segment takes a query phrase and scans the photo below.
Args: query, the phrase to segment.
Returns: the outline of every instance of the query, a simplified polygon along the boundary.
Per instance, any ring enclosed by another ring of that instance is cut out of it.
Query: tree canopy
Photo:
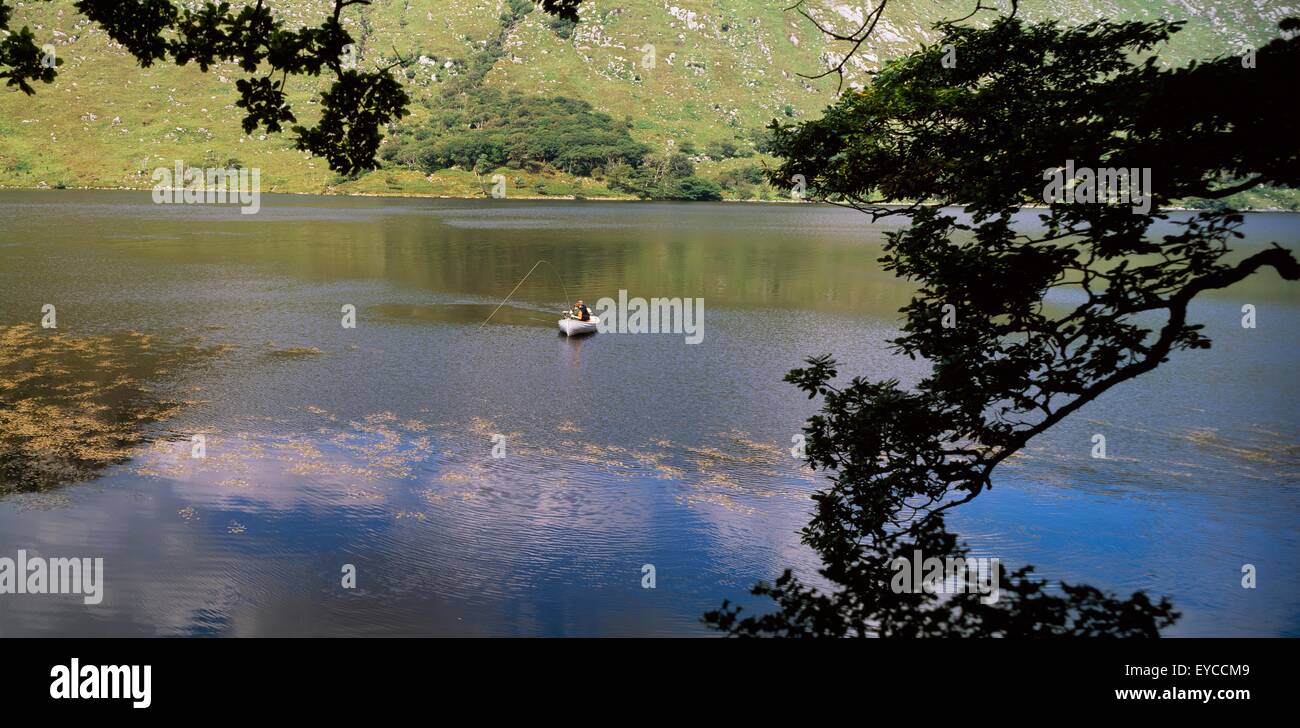
[[[1182,25],[1169,22],[1097,22],[1077,27],[1026,23],[1010,15],[980,27],[941,22],[941,40],[887,65],[865,90],[845,94],[820,119],[796,125],[773,123],[775,153],[784,160],[772,173],[773,184],[789,186],[802,174],[812,198],[855,207],[874,216],[904,215],[911,224],[886,236],[884,267],[919,286],[894,345],[900,354],[930,362],[932,372],[913,388],[858,378],[836,385],[837,363],[826,354],[786,377],[823,407],[806,425],[808,463],[827,472],[831,485],[815,495],[815,513],[802,538],[820,555],[826,588],[814,588],[790,573],[753,591],[774,598],[777,612],[749,617],[727,602],[705,621],[733,635],[1156,635],[1178,617],[1167,600],[1153,602],[1141,591],[1124,600],[1090,587],[1063,585],[1059,594],[1043,588],[1026,567],[1004,576],[1001,601],[988,606],[968,595],[896,594],[889,587],[890,562],[921,547],[927,556],[963,558],[968,552],[944,527],[945,513],[993,487],[993,469],[1040,434],[1106,391],[1163,364],[1174,351],[1210,346],[1202,326],[1189,320],[1188,304],[1198,293],[1231,285],[1266,267],[1288,280],[1300,280],[1300,269],[1291,253],[1277,246],[1235,258],[1230,246],[1244,220],[1235,209],[1216,209],[1173,220],[1158,207],[1182,197],[1218,198],[1262,184],[1290,187],[1297,183],[1300,130],[1287,86],[1300,70],[1300,40],[1277,38],[1258,50],[1253,67],[1237,57],[1222,57],[1180,68],[1161,67],[1156,50]],[[1067,164],[1072,168],[1143,170],[1149,180],[1147,210],[1114,198],[1049,198],[1044,181]],[[1029,205],[1042,206],[1039,228],[1028,231],[1013,218]],[[1156,237],[1150,229],[1161,220],[1176,230]],[[1300,21],[1286,20],[1282,31],[1300,29]]]
[[[410,161],[426,172],[457,166],[469,170],[481,159],[493,167],[508,165],[518,168],[531,164],[549,164],[575,175],[589,176],[596,170],[619,162],[638,167],[648,148],[632,139],[626,124],[614,121],[609,115],[594,111],[589,103],[564,97],[531,96],[516,92],[502,93],[492,88],[482,88],[470,93],[448,96],[434,109],[432,122],[415,130],[403,130],[383,152],[384,158]]]

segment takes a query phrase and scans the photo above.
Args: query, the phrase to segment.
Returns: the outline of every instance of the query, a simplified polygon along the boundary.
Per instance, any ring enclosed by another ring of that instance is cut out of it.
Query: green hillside
[[[451,0],[436,3],[378,0],[345,9],[345,25],[358,41],[361,66],[387,65],[400,56],[412,113],[391,136],[400,145],[445,116],[449,94],[494,90],[585,101],[652,153],[666,156],[685,147],[699,177],[722,182],[726,197],[770,197],[774,192],[751,178],[763,159],[753,146],[772,117],[800,119],[818,115],[835,94],[836,79],[808,80],[797,75],[822,70],[835,53],[845,50],[787,7],[790,0],[586,0],[576,28],[536,11],[511,20],[506,0]],[[260,166],[263,191],[480,196],[493,173],[505,174],[511,196],[632,196],[601,168],[581,177],[552,164],[427,170],[390,147],[384,168],[353,179],[340,179],[324,162],[294,150],[291,135],[241,134],[234,82],[245,74],[232,64],[220,64],[203,74],[196,66],[157,65],[145,70],[65,1],[29,2],[17,5],[12,27],[30,26],[42,43],[51,42],[64,62],[57,80],[29,97],[9,88],[0,92],[0,187],[151,187],[151,170],[180,158],[188,164]],[[1021,3],[1025,17],[1083,21],[1099,18],[1187,18],[1190,25],[1167,55],[1175,61],[1234,52],[1272,36],[1276,21],[1297,9],[1252,0],[1046,1]],[[871,42],[854,60],[846,82],[859,85],[874,66],[927,40],[935,18],[965,13],[973,3],[912,0],[891,3]],[[293,24],[317,25],[333,4],[327,0],[270,0],[269,4]],[[859,4],[822,1],[808,6],[827,25],[850,32],[860,17]],[[329,80],[294,80],[290,97],[301,120],[311,122],[311,100]],[[740,157],[722,160],[708,152],[730,144]],[[1287,194],[1269,201],[1261,192],[1257,205],[1286,204]]]

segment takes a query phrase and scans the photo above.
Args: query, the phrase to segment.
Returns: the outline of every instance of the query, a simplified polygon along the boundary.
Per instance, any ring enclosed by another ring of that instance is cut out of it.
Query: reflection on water
[[[810,573],[817,563],[797,541],[819,479],[790,454],[792,439],[815,406],[780,379],[806,356],[834,351],[847,375],[916,381],[922,365],[893,356],[886,342],[911,291],[876,265],[883,230],[853,212],[810,206],[471,202],[267,196],[261,213],[149,204],[147,193],[0,193],[0,409],[4,472],[0,488],[0,551],[105,557],[108,590],[99,608],[61,597],[0,597],[0,634],[428,634],[499,635],[698,634],[700,614],[789,565]],[[1181,355],[1159,372],[1092,403],[1007,465],[993,491],[962,510],[952,524],[980,554],[1036,564],[1050,578],[1170,594],[1184,614],[1183,634],[1286,634],[1300,631],[1300,582],[1289,565],[1300,555],[1294,293],[1270,274],[1199,302],[1192,311],[1216,343],[1212,350]],[[621,288],[632,296],[708,298],[705,341],[692,347],[676,336],[602,334],[571,340],[558,333],[557,312],[574,298],[616,297]],[[1247,245],[1296,242],[1297,215],[1257,215],[1249,218]],[[539,258],[553,262],[555,272],[538,270],[485,327],[483,322]],[[1267,575],[1253,592],[1238,586],[1243,562]],[[1260,329],[1240,329],[1241,303],[1259,306]],[[46,302],[59,307],[57,332],[35,325]],[[1094,433],[1107,435],[1108,460],[1088,458]],[[357,566],[358,589],[339,588],[342,564]],[[657,589],[641,589],[642,565],[656,565]],[[339,325],[345,303],[357,307],[356,329]],[[205,436],[206,458],[192,458],[190,437]]]

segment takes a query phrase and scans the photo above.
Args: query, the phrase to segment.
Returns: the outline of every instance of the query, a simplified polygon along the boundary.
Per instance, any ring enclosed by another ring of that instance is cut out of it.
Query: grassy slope
[[[471,173],[448,169],[430,178],[409,170],[383,169],[353,181],[339,180],[324,163],[293,150],[289,135],[242,135],[233,84],[242,74],[230,63],[202,73],[195,67],[156,66],[144,69],[75,11],[69,1],[28,2],[18,8],[14,26],[30,25],[40,39],[54,42],[64,63],[58,80],[30,98],[9,89],[0,91],[0,186],[149,187],[151,170],[180,158],[188,164],[224,164],[230,158],[261,169],[264,191],[481,196],[482,184]],[[508,55],[488,74],[488,85],[585,99],[616,118],[631,117],[634,136],[659,150],[690,139],[700,149],[711,140],[733,139],[765,124],[789,105],[796,119],[814,116],[834,97],[835,79],[807,80],[797,74],[825,67],[825,59],[839,49],[797,14],[784,12],[789,0],[587,0],[576,35],[565,41],[545,26],[546,16],[533,12],[511,35]],[[438,3],[377,0],[369,7],[353,6],[344,15],[359,44],[363,64],[385,64],[395,53],[425,58],[407,80],[415,123],[428,114],[425,104],[436,103],[444,60],[468,58],[498,26],[501,0],[450,0]],[[1244,43],[1262,43],[1279,17],[1299,10],[1263,0],[1042,0],[1025,0],[1022,13],[1028,17],[1080,21],[1104,17],[1184,17],[1192,20],[1169,55],[1176,60],[1234,52]],[[871,46],[862,50],[848,81],[861,82],[865,71],[928,40],[933,19],[969,8],[970,0],[900,0],[890,6]],[[510,181],[510,195],[611,195],[599,181],[502,169]],[[327,0],[272,0],[292,25],[317,24],[332,4]],[[820,1],[812,4],[816,16],[838,29],[851,29],[857,3]],[[292,82],[292,99],[303,122],[312,120],[310,100],[326,82],[300,79]],[[699,170],[705,177],[737,162],[702,162]],[[655,47],[655,68],[641,67],[646,43]]]

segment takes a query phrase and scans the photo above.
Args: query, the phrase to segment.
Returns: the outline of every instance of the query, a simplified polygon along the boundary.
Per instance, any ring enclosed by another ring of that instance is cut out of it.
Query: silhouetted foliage
[[[1061,595],[1050,594],[1042,581],[1033,578],[1029,565],[1009,573],[997,563],[998,600],[985,603],[970,572],[961,572],[962,588],[950,581],[948,595],[932,591],[895,591],[888,586],[896,576],[895,559],[913,559],[913,553],[967,560],[970,552],[944,529],[942,516],[936,516],[904,538],[883,549],[866,548],[834,576],[840,589],[822,592],[805,585],[786,570],[773,584],[759,583],[751,593],[773,599],[779,610],[754,617],[741,617],[741,610],[725,602],[720,610],[707,614],[707,623],[734,636],[827,637],[877,636],[886,637],[1156,637],[1179,616],[1165,599],[1153,604],[1141,591],[1123,601],[1090,586],[1060,584]]]
[[[360,59],[352,37],[341,25],[340,16],[349,5],[368,5],[370,0],[334,0],[332,13],[321,25],[294,30],[286,27],[262,0],[233,10],[229,3],[206,3],[198,10],[166,0],[78,0],[75,7],[130,52],[144,68],[169,59],[181,66],[193,61],[205,72],[217,61],[236,62],[250,77],[237,80],[238,106],[246,111],[242,124],[245,134],[261,127],[271,134],[296,121],[285,91],[289,76],[317,76],[327,70],[335,76],[334,84],[320,98],[321,118],[314,127],[293,126],[297,148],[328,159],[331,169],[346,176],[377,167],[375,156],[387,125],[407,114],[409,99],[400,82],[389,74],[401,61],[373,70],[359,70],[348,59]],[[56,64],[42,64],[44,55],[26,26],[0,41],[0,78],[28,94],[35,93],[30,81],[53,82]],[[576,23],[580,0],[543,0],[542,10]],[[507,12],[518,18],[533,8],[531,0],[510,0]],[[7,30],[13,9],[4,0],[0,0],[0,30]]]
[[[29,95],[35,93],[30,81],[51,83],[57,75],[56,67],[63,61],[56,58],[53,64],[43,63],[45,55],[30,29],[25,26],[0,40],[0,78],[6,79],[6,85],[17,88]],[[13,9],[0,0],[0,30],[6,30],[12,15]]]
[[[837,387],[835,362],[827,355],[786,376],[823,407],[806,425],[808,463],[827,472],[832,485],[815,496],[815,514],[802,539],[819,554],[828,589],[811,588],[789,573],[753,592],[774,598],[778,612],[746,618],[730,603],[706,616],[706,623],[734,635],[1155,635],[1177,617],[1166,599],[1154,604],[1141,591],[1124,601],[1085,586],[1062,586],[1060,595],[1046,593],[1023,569],[1009,575],[1000,602],[983,606],[974,595],[896,595],[889,587],[890,562],[920,547],[927,557],[963,557],[967,551],[943,527],[943,513],[992,487],[992,470],[1036,436],[1109,389],[1161,365],[1173,351],[1210,346],[1201,325],[1187,321],[1188,302],[1202,291],[1227,287],[1268,266],[1288,280],[1300,280],[1300,269],[1290,252],[1276,246],[1230,262],[1229,240],[1241,237],[1242,216],[1233,209],[1212,209],[1172,221],[1157,206],[1188,196],[1216,199],[1258,185],[1293,186],[1297,183],[1300,125],[1284,90],[1300,71],[1300,39],[1276,39],[1258,50],[1254,69],[1232,56],[1174,69],[1161,68],[1152,52],[1181,26],[1171,22],[1096,22],[1071,29],[1006,17],[980,29],[942,22],[940,41],[885,66],[866,90],[846,94],[819,119],[794,126],[773,122],[775,151],[784,160],[770,178],[786,188],[804,174],[810,197],[854,206],[876,217],[906,215],[911,225],[887,235],[883,265],[918,286],[895,346],[900,353],[932,363],[932,373],[913,388],[858,378]],[[1151,169],[1150,209],[1107,200],[1052,202],[1040,214],[1041,228],[1015,224],[1014,216],[1028,204],[1045,204],[1045,174],[1070,162],[1078,167]],[[959,49],[955,68],[941,63],[948,43]],[[1156,237],[1150,226],[1164,220],[1176,231]],[[1282,30],[1300,29],[1300,21],[1286,20]]]
[[[582,0],[542,0],[541,5],[545,11],[562,19],[577,23],[579,17],[578,12]]]

